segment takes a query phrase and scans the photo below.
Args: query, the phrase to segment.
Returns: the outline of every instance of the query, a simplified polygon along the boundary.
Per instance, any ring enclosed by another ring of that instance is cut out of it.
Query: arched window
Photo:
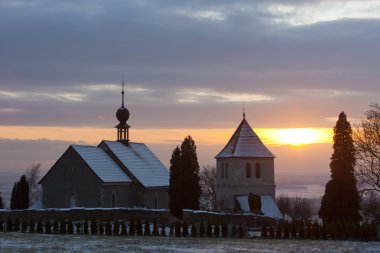
[[[221,177],[223,180],[224,176],[224,163],[222,163]]]
[[[256,163],[256,177],[257,179],[261,177],[261,167],[260,163]]]
[[[225,174],[224,172],[225,176],[226,180],[228,177],[228,163],[226,163],[225,170]]]
[[[158,196],[156,191],[154,199],[154,208],[157,209],[158,207]]]
[[[77,205],[77,201],[76,197],[74,193],[70,193],[69,200],[69,206],[70,208],[78,206]]]
[[[111,202],[111,207],[113,207],[111,208],[116,207],[116,199],[115,192],[112,193]]]
[[[252,164],[248,163],[246,165],[246,178],[251,178],[251,165]]]

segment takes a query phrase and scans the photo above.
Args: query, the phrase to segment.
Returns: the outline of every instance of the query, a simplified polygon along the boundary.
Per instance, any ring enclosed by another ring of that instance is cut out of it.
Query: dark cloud
[[[0,6],[0,92],[0,114],[4,125],[72,125],[108,127],[114,123],[114,112],[119,103],[119,94],[117,90],[88,91],[82,86],[107,83],[118,84],[123,74],[129,83],[147,89],[146,92],[127,94],[127,101],[132,113],[131,119],[137,126],[146,127],[231,127],[226,118],[240,117],[242,102],[220,100],[211,95],[198,103],[179,103],[184,90],[207,89],[211,92],[257,94],[273,97],[271,101],[247,102],[247,107],[260,126],[283,127],[298,124],[309,126],[324,126],[324,117],[332,117],[343,109],[359,118],[368,103],[377,100],[380,92],[378,85],[380,61],[375,52],[379,51],[380,21],[373,19],[345,19],[300,26],[292,26],[274,21],[279,17],[267,10],[272,3],[305,6],[319,1],[257,1],[249,3],[236,1],[42,1],[1,1]],[[8,97],[3,92],[25,92],[24,96]],[[330,90],[352,92],[330,96]],[[83,97],[72,100],[72,94]],[[3,108],[17,109],[12,112]],[[70,97],[56,97],[63,94]]]

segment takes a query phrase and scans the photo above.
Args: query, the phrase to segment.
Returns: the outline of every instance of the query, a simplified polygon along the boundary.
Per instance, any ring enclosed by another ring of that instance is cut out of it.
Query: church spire
[[[116,114],[117,120],[118,118],[119,124],[114,128],[117,128],[117,140],[124,143],[128,144],[129,140],[129,130],[130,126],[126,123],[129,118],[130,114],[128,110],[124,105],[124,89],[125,85],[124,78],[122,80],[122,93],[121,91],[122,97],[122,103],[121,107],[117,110]]]
[[[245,103],[243,101],[243,119],[245,119]]]

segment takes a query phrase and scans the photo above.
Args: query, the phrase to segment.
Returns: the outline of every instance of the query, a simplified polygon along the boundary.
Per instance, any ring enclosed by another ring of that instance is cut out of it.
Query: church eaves
[[[219,154],[214,158],[223,158],[242,157],[257,158],[273,158],[275,157],[268,148],[264,145],[260,139],[248,123],[244,117],[243,119],[238,127],[227,144]]]

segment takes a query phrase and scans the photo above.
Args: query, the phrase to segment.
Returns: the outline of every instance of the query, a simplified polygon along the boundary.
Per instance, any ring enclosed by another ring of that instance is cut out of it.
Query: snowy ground
[[[179,252],[183,253],[192,252],[265,252],[292,252],[317,253],[322,252],[341,253],[380,253],[380,242],[320,241],[316,241],[306,240],[302,241],[280,240],[242,239],[227,239],[187,238],[133,237],[84,236],[62,235],[48,235],[13,233],[0,233],[0,253],[17,252],[96,252]]]

